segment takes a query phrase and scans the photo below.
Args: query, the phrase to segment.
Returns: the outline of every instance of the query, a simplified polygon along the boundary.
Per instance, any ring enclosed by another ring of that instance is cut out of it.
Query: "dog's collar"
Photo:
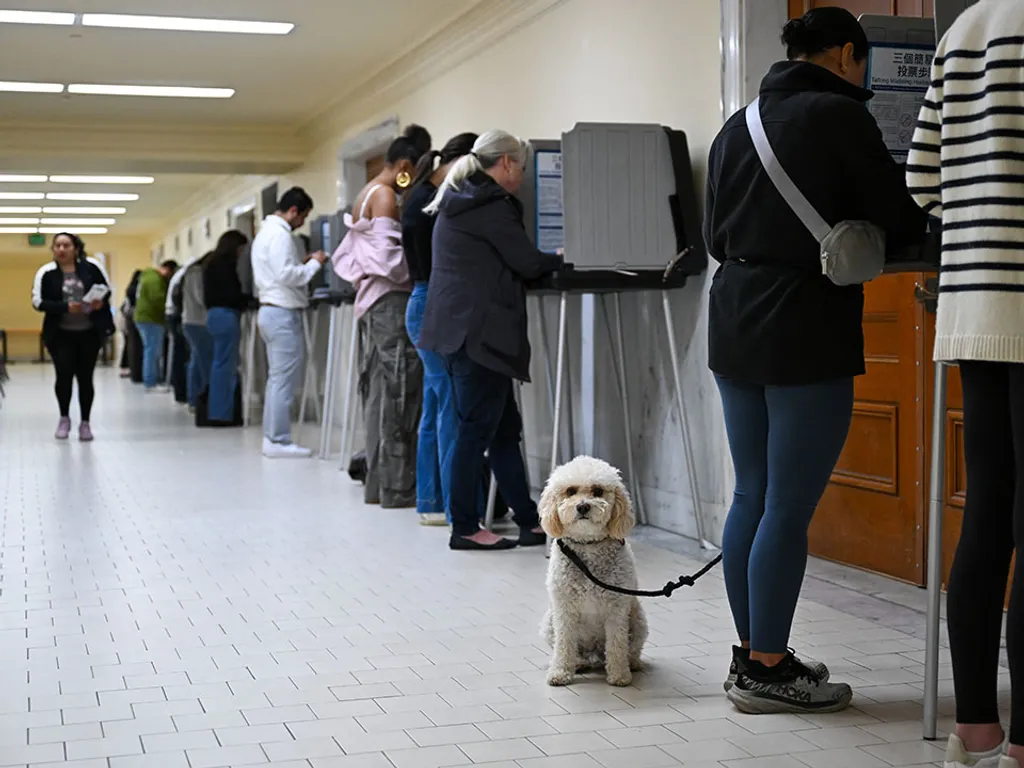
[[[602,540],[585,542],[564,537],[560,540],[568,544],[581,547],[598,544],[611,540],[617,542],[620,546],[624,546],[626,542],[624,539],[611,539],[610,537]]]

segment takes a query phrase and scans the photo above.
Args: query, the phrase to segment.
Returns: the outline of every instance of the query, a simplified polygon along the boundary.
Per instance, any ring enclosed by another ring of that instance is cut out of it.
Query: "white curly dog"
[[[646,617],[637,598],[616,594],[595,585],[555,545],[552,549],[547,578],[549,606],[542,623],[541,634],[554,649],[546,682],[554,686],[570,685],[579,670],[604,667],[608,684],[627,687],[632,681],[632,671],[642,669],[641,654],[648,632]],[[635,560],[626,538],[635,523],[630,498],[617,469],[599,459],[581,456],[560,467],[549,478],[539,503],[543,529],[554,539],[561,540],[579,556],[597,578],[606,583],[628,589],[637,589]]]

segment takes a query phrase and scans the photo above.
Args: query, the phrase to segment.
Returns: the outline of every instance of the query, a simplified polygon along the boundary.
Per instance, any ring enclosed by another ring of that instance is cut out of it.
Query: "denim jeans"
[[[539,525],[537,506],[531,497],[520,447],[522,422],[515,399],[512,379],[482,366],[471,360],[464,348],[458,352],[444,357],[453,385],[453,393],[459,424],[451,466],[451,498],[450,507],[454,536],[471,536],[479,530],[478,497],[484,466],[484,453],[488,452],[492,471],[502,497],[512,510],[515,522],[523,529],[533,529]]]
[[[237,384],[240,335],[240,313],[236,310],[218,307],[208,309],[207,328],[212,339],[213,357],[209,383],[208,415],[209,421],[222,422],[231,422],[234,418],[234,395]]]
[[[161,359],[163,355],[165,330],[163,324],[143,322],[136,324],[143,343],[143,384],[148,389],[152,389],[160,383],[161,375]]]
[[[260,308],[258,315],[258,327],[266,348],[268,369],[263,418],[263,434],[266,439],[279,444],[291,444],[291,406],[302,380],[304,355],[304,335],[301,310],[293,310],[265,305]]]
[[[736,476],[735,492],[723,533],[723,567],[729,601],[739,638],[750,642],[753,650],[764,653],[786,653],[793,619],[806,567],[809,525],[844,445],[850,427],[853,404],[853,378],[847,378],[800,386],[762,386],[716,376],[724,409],[727,434]]]
[[[187,392],[188,402],[193,408],[197,405],[199,395],[208,388],[213,364],[213,340],[206,326],[195,324],[186,324],[181,328],[188,343],[190,352],[187,377]]]

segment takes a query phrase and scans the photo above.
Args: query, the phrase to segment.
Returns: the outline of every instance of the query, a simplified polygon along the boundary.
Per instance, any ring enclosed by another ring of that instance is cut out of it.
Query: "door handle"
[[[937,309],[937,303],[939,295],[938,290],[939,286],[937,277],[926,278],[923,285],[915,282],[914,295],[916,301],[924,305],[926,312],[934,314]]]

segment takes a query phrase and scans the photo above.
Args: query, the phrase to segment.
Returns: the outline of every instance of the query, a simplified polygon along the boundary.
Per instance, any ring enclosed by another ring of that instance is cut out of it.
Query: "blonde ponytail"
[[[437,213],[444,195],[450,190],[457,189],[470,177],[476,173],[492,167],[500,161],[502,157],[510,156],[523,165],[526,160],[526,145],[518,138],[504,131],[494,130],[481,135],[475,142],[471,153],[462,157],[453,164],[430,204],[423,209],[425,213],[432,215]]]

